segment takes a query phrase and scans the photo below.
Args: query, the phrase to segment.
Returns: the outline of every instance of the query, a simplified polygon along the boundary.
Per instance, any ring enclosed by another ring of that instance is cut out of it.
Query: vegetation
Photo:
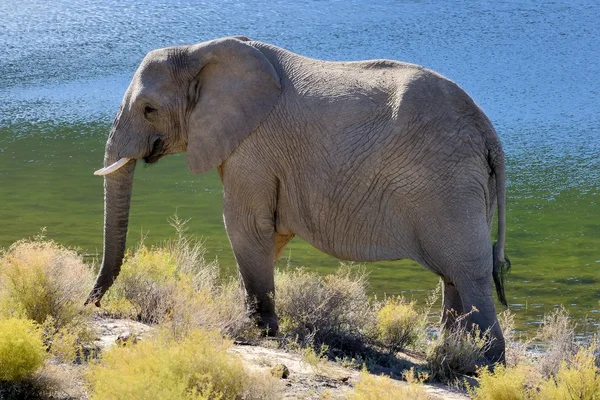
[[[31,376],[42,366],[46,357],[46,350],[42,340],[42,333],[38,326],[31,320],[12,318],[0,320],[0,381],[18,381]]]
[[[83,258],[74,251],[63,247],[53,241],[44,239],[43,233],[31,239],[24,239],[13,244],[0,258],[0,313],[6,317],[14,315],[33,320],[40,324],[44,324],[51,316],[54,326],[58,329],[65,327],[86,318],[84,309],[81,300],[87,294],[87,290],[91,287],[92,273],[89,267],[83,262]]]
[[[171,221],[177,233],[175,238],[158,246],[140,246],[127,254],[120,276],[105,297],[100,315],[133,319],[156,326],[157,335],[143,338],[139,343],[110,349],[93,362],[95,333],[90,327],[93,308],[83,308],[82,301],[92,283],[93,271],[77,253],[41,236],[17,242],[0,254],[0,397],[15,398],[56,397],[56,393],[73,393],[74,398],[84,396],[80,375],[85,375],[90,398],[159,398],[228,399],[279,398],[279,387],[273,376],[252,373],[244,368],[240,359],[228,352],[232,338],[282,347],[300,354],[301,361],[310,366],[316,376],[325,378],[332,372],[329,360],[338,359],[341,365],[362,369],[361,379],[349,396],[353,399],[401,398],[427,399],[423,383],[427,381],[452,383],[465,387],[465,374],[473,375],[468,391],[475,399],[600,399],[600,339],[596,337],[581,344],[575,337],[575,323],[561,307],[545,317],[536,335],[527,339],[515,336],[513,315],[507,311],[499,317],[507,341],[506,366],[498,366],[492,371],[480,367],[483,355],[490,344],[486,332],[467,331],[465,316],[457,316],[458,322],[452,330],[441,331],[428,317],[439,291],[432,294],[424,310],[419,310],[415,302],[401,297],[388,297],[381,301],[368,296],[367,274],[361,266],[342,265],[336,274],[322,276],[304,269],[285,268],[276,272],[277,313],[280,319],[280,334],[276,341],[263,342],[246,311],[243,292],[237,279],[221,279],[217,263],[208,261],[202,244],[186,235],[186,222],[176,217]],[[425,361],[417,368],[428,373],[407,372],[411,364],[397,357],[397,352],[407,349]],[[393,379],[368,374],[383,367],[392,377],[405,379],[409,384],[400,384]]]
[[[533,353],[523,351],[523,343],[513,343],[507,347],[507,367],[499,366],[495,368],[493,373],[486,368],[479,369],[479,386],[469,388],[470,394],[476,399],[502,400],[507,399],[542,400],[548,399],[557,400],[600,400],[600,342],[597,335],[589,339],[587,344],[578,343],[575,336],[575,325],[563,308],[557,308],[552,314],[546,315],[534,338],[525,342],[538,349]],[[503,326],[508,338],[512,338],[511,322]],[[507,318],[501,318],[506,324]]]
[[[119,278],[107,294],[103,309],[110,315],[117,318],[132,318],[145,323],[168,325],[175,335],[184,335],[194,328],[218,329],[223,334],[229,336],[255,335],[252,330],[253,324],[246,312],[243,292],[238,282],[233,281],[222,282],[219,277],[218,264],[206,261],[203,244],[185,235],[187,221],[182,221],[176,216],[170,221],[177,234],[176,239],[167,241],[160,247],[148,247],[141,243],[136,250],[127,253]]]
[[[583,347],[571,359],[562,361],[556,374],[546,377],[542,374],[543,367],[537,366],[531,362],[524,362],[512,368],[506,368],[499,365],[492,374],[488,369],[481,369],[479,373],[480,379],[478,387],[469,390],[474,399],[481,400],[501,400],[508,399],[541,400],[549,399],[556,400],[600,400],[600,371],[595,361],[594,349]]]
[[[362,371],[360,380],[349,397],[350,400],[381,400],[394,399],[417,400],[426,400],[430,398],[427,394],[422,383],[427,379],[427,375],[419,374],[416,376],[412,368],[404,374],[407,384],[403,385],[387,377],[383,376],[378,377],[371,374],[364,370]]]
[[[50,240],[45,240],[43,232],[34,238],[21,240],[15,243],[5,252],[0,255],[0,317],[6,318],[15,317],[27,319],[36,323],[42,333],[43,340],[51,354],[69,363],[83,354],[83,349],[91,344],[95,335],[90,324],[91,310],[84,308],[82,300],[92,284],[92,270],[83,262],[83,258],[74,251],[66,248]]]
[[[539,365],[539,369],[542,375],[547,377],[556,375],[563,362],[570,359],[577,351],[578,346],[575,339],[575,323],[571,321],[566,311],[562,308],[558,308],[552,314],[544,316],[541,327],[536,336],[539,341],[547,344],[542,357],[537,361]]]
[[[487,332],[480,332],[477,326],[473,326],[469,331],[466,324],[458,321],[451,329],[441,331],[426,350],[426,361],[433,380],[448,383],[452,383],[459,379],[464,375],[472,373],[476,370],[477,365],[485,362],[484,355],[491,343]]]
[[[189,333],[185,338],[177,340],[168,332],[164,331],[154,337],[133,346],[115,347],[106,352],[98,363],[91,365],[86,375],[92,399],[122,399],[127,400],[135,398],[156,399],[278,399],[277,382],[268,375],[252,374],[245,370],[240,360],[227,352],[232,343],[223,339],[218,332],[196,330]]]
[[[417,310],[415,301],[408,302],[401,296],[387,298],[380,308],[377,312],[377,321],[374,334],[376,342],[381,346],[386,349],[393,352],[399,351],[409,346],[415,345],[424,334],[422,323],[425,317]]]
[[[324,276],[302,269],[277,270],[275,279],[276,289],[276,311],[280,319],[280,329],[283,334],[305,346],[320,347],[323,343],[334,349],[356,349],[366,340],[365,333],[374,318],[366,289],[367,279],[364,269],[358,268],[354,269],[349,265],[343,265],[336,274]]]

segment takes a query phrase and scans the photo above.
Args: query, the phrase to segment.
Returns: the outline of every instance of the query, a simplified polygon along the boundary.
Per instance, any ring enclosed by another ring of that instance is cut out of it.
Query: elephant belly
[[[372,261],[395,260],[414,257],[415,237],[409,221],[393,207],[388,206],[381,209],[381,203],[365,204],[346,203],[344,204],[334,203],[321,195],[312,200],[304,196],[304,202],[292,205],[285,201],[278,204],[277,221],[276,227],[279,234],[286,234],[293,233],[316,248],[330,255],[344,260],[361,262]]]

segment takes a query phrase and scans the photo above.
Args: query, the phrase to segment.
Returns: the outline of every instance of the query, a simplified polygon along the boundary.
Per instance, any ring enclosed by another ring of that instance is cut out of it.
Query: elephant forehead
[[[158,96],[162,100],[167,100],[176,95],[178,87],[176,81],[172,79],[170,71],[163,66],[158,65],[155,67],[151,67],[138,72],[134,77],[128,89],[130,100],[134,102],[144,99],[147,100],[154,100],[158,101]]]

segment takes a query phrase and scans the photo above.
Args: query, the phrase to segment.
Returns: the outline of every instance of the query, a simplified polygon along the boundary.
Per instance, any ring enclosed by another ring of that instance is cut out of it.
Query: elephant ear
[[[187,161],[189,170],[195,174],[200,174],[223,163],[247,135],[254,131],[273,109],[279,97],[281,90],[280,79],[273,66],[261,51],[247,43],[247,38],[226,38],[191,46],[189,50],[189,67],[198,69],[190,85],[190,101],[196,103],[190,114],[188,128]]]

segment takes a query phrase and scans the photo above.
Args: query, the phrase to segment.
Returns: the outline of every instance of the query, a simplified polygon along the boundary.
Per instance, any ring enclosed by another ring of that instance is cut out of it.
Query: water
[[[600,5],[593,1],[466,2],[382,1],[373,4],[365,0],[323,1],[158,1],[130,2],[78,0],[52,2],[25,0],[0,4],[0,248],[47,227],[49,237],[87,253],[97,253],[102,241],[102,180],[90,174],[102,164],[103,148],[108,129],[130,79],[143,56],[153,48],[196,42],[229,35],[246,35],[311,57],[334,60],[391,58],[425,65],[458,82],[480,104],[494,123],[502,139],[508,159],[508,251],[515,268],[508,280],[507,294],[522,330],[538,324],[543,314],[562,304],[578,319],[597,323],[600,319],[600,93]],[[152,167],[137,168],[128,244],[134,245],[143,231],[151,244],[173,235],[166,221],[176,210],[182,218],[192,218],[189,232],[205,238],[211,256],[217,256],[225,271],[232,272],[235,265],[222,223],[220,198],[223,190],[214,171],[198,177],[188,173],[182,156],[171,156]],[[412,262],[369,263],[371,290],[378,294],[402,293],[422,301],[436,283],[436,277]],[[339,263],[295,238],[284,254],[294,263],[324,272],[333,271]]]

